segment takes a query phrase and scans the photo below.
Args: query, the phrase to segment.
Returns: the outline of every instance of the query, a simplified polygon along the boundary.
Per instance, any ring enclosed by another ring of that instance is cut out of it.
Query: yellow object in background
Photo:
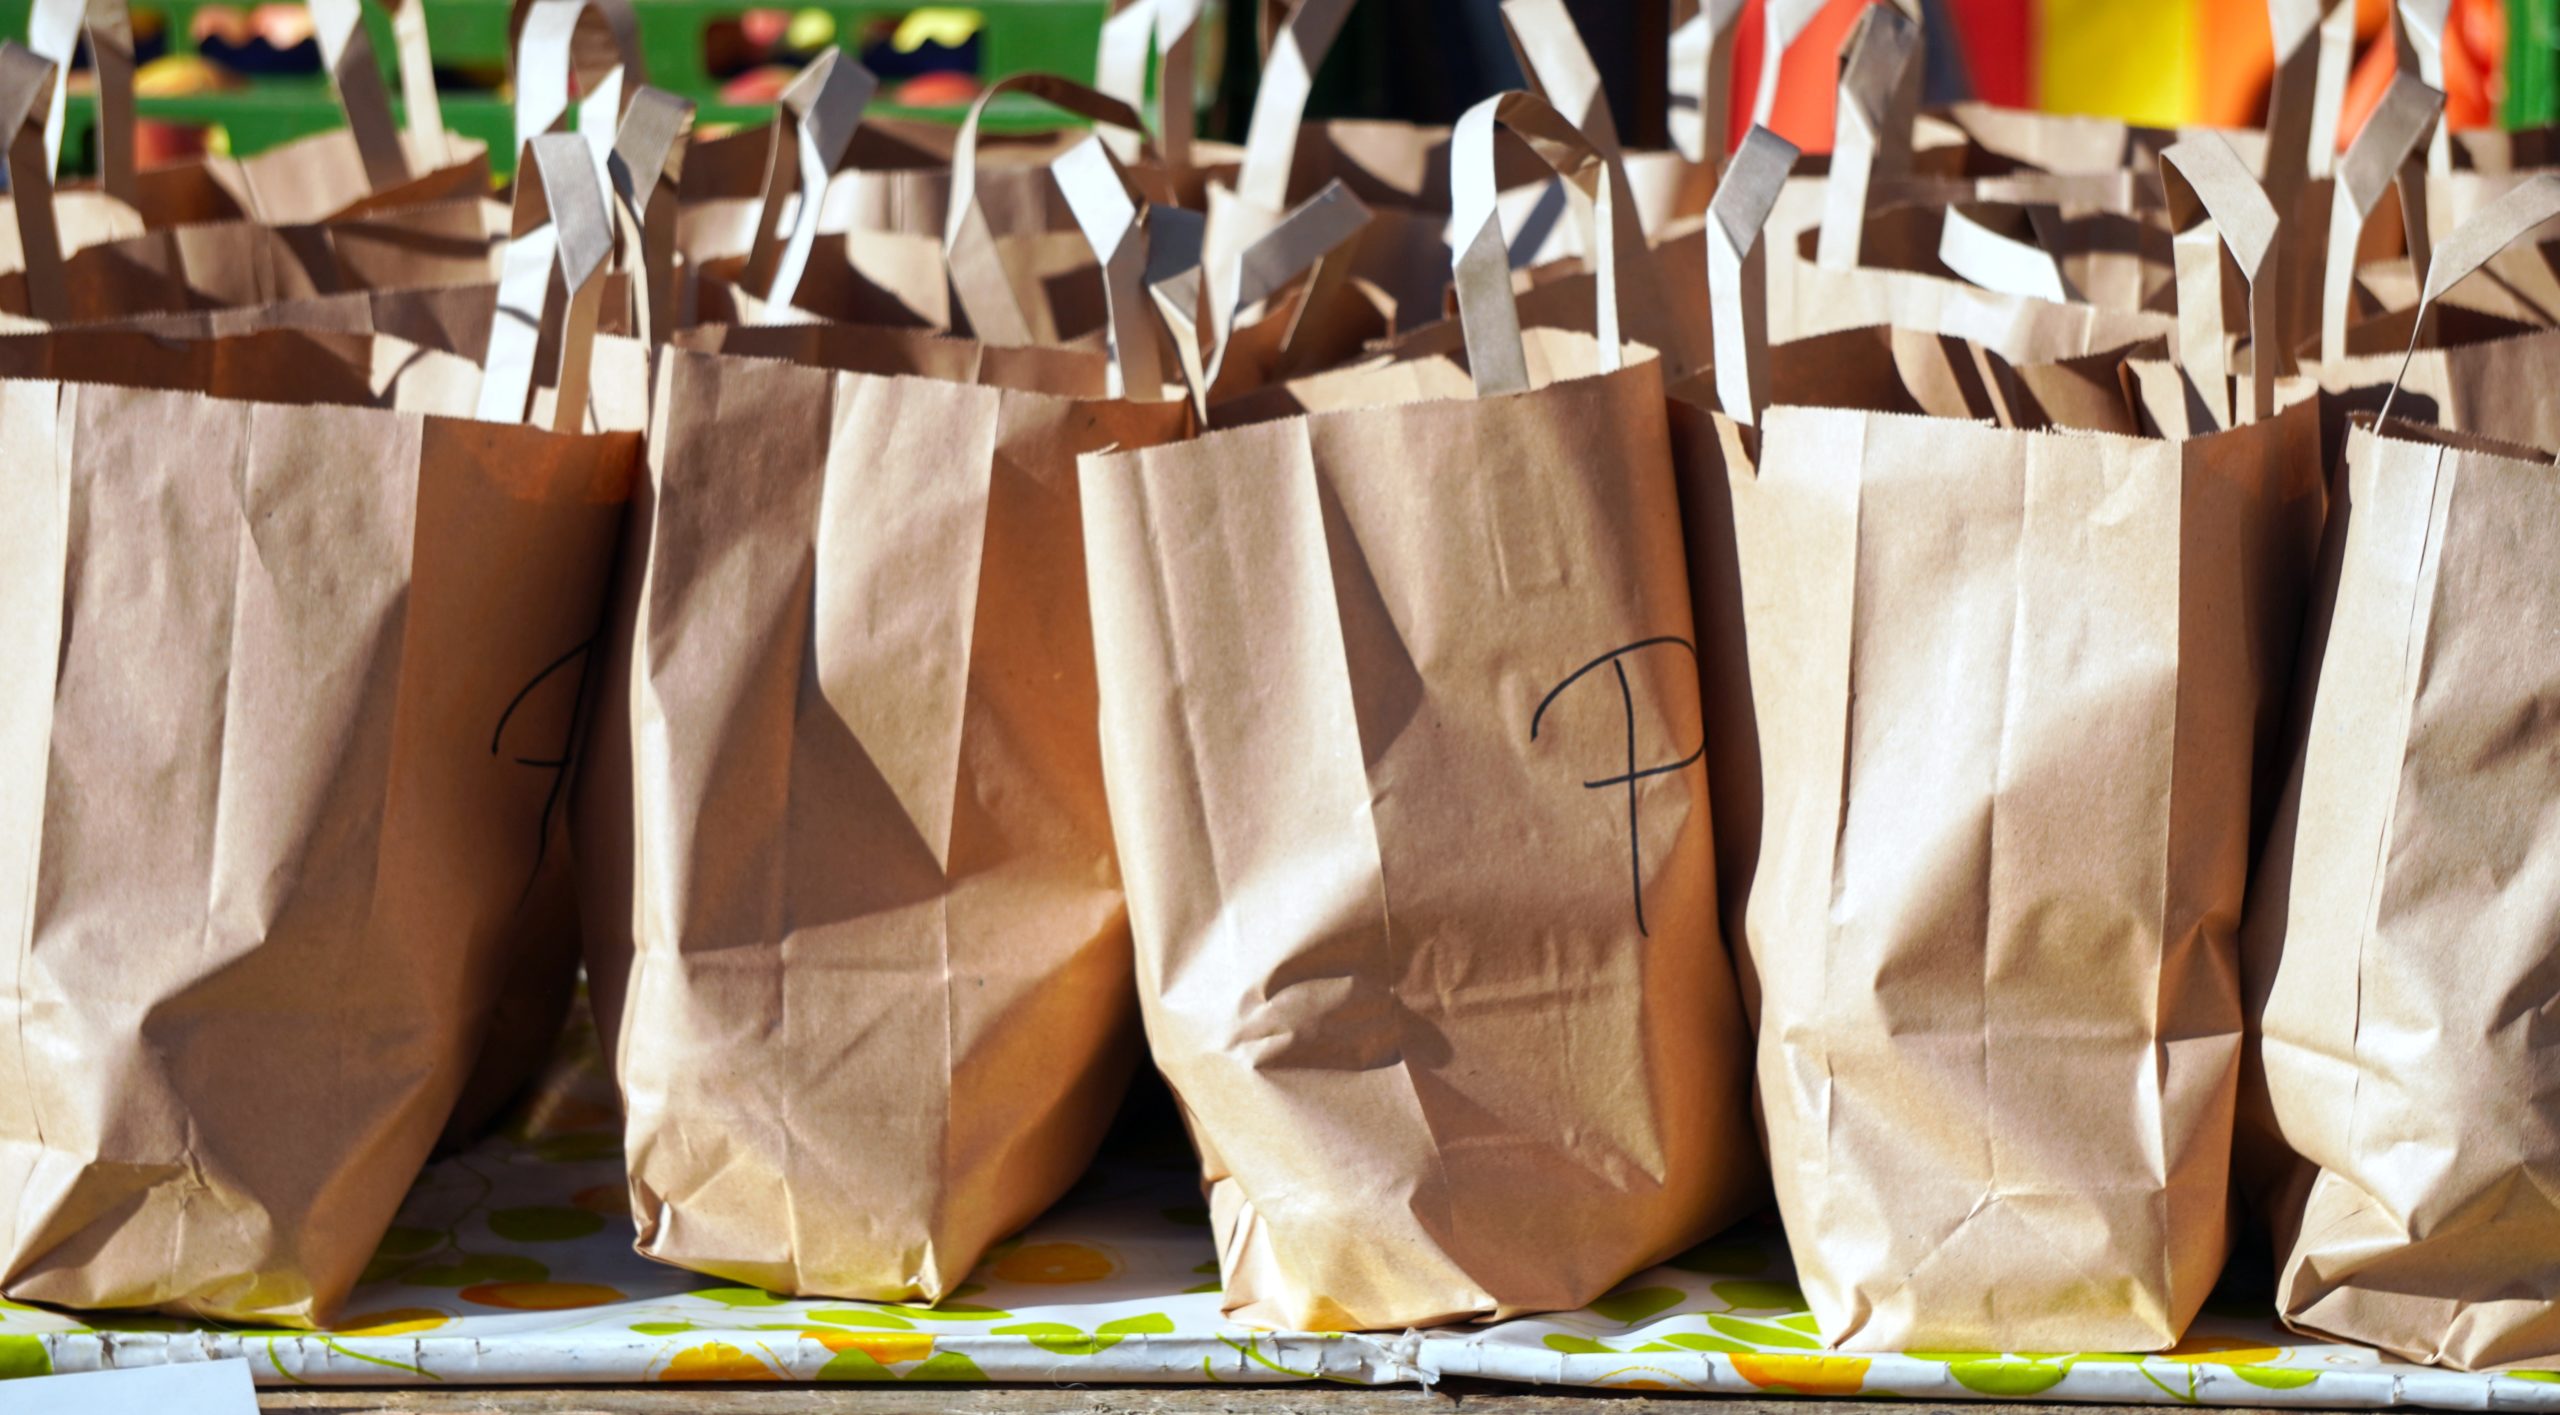
[[[913,53],[929,42],[947,48],[957,48],[975,36],[984,26],[984,16],[976,10],[950,7],[922,7],[907,13],[893,35],[892,46],[898,53]]]
[[[831,12],[812,7],[799,10],[791,18],[785,32],[785,46],[795,53],[816,51],[835,43],[837,34],[836,22]]]
[[[2184,124],[2239,126],[2257,123],[2274,55],[2264,6],[2252,0],[2040,0],[2036,17],[2041,105],[2048,110],[2109,116],[2162,127]]]
[[[2214,5],[2213,0],[2042,0],[2040,22],[2041,105],[2050,111],[2111,116],[2151,125],[2170,126],[2193,120],[2200,83],[2196,56],[2200,9]],[[2240,8],[2223,0],[2224,8]]]

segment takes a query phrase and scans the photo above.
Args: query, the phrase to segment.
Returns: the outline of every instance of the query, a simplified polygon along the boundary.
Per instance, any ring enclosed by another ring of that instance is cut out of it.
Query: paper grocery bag
[[[1613,299],[1602,337],[1521,339],[1513,322],[1490,168],[1495,124],[1525,136],[1596,196],[1609,176],[1597,153],[1539,99],[1513,93],[1474,108],[1457,126],[1458,224],[1470,237],[1459,274],[1473,379],[1433,389],[1418,367],[1378,376],[1369,404],[1083,460],[1106,781],[1128,886],[1148,1040],[1200,1150],[1228,1314],[1250,1324],[1300,1330],[1387,1329],[1578,1306],[1749,1210],[1762,1183],[1747,1118],[1741,1017],[1715,924],[1695,666],[1655,362],[1620,351]]]
[[[2296,1328],[2467,1371],[2560,1359],[2560,1210],[2550,1196],[2560,1169],[2560,1123],[2546,1095],[2554,1047],[2534,1012],[2548,1004],[2560,940],[2548,804],[2556,787],[2541,706],[2555,692],[2550,655],[2530,649],[2560,630],[2548,545],[2560,480],[2549,445],[2531,450],[2391,419],[2399,400],[2346,439],[2341,544],[2304,668],[2309,720],[2284,806],[2254,887],[2245,940],[2268,1099],[2279,1139],[2301,1158],[2291,1182],[2274,1186],[2279,1312]],[[2512,240],[2560,214],[2560,179],[2545,175],[2459,229],[2435,255],[2424,296],[2432,302]],[[2532,384],[2502,383],[2493,396],[2521,400]]]
[[[741,346],[847,362],[849,370],[669,347],[658,364],[649,475],[626,558],[622,610],[575,810],[594,994],[624,1097],[632,1205],[644,1255],[772,1290],[872,1300],[939,1301],[990,1247],[1047,1208],[1082,1174],[1114,1112],[1137,1050],[1126,914],[1101,787],[1076,454],[1161,441],[1184,427],[1185,407],[1142,369],[1156,345],[1130,338],[1102,388],[1067,395],[993,382],[1008,369],[1073,359],[1056,351],[975,352],[895,331],[727,331]],[[1094,140],[1061,158],[1072,205],[1115,226],[1096,240],[1116,273],[1142,248],[1141,216]]]
[[[638,449],[633,437],[578,437],[492,422],[50,382],[0,380],[0,477],[19,548],[0,565],[1,799],[8,813],[0,901],[23,926],[0,980],[0,1015],[21,1044],[0,1056],[0,1292],[18,1300],[301,1326],[331,1321],[389,1223],[466,1077],[507,962],[499,945],[540,858],[578,695],[560,669],[593,639]],[[584,208],[551,202],[561,226],[602,232],[602,196],[581,156],[535,165],[587,178]],[[602,236],[572,234],[560,263],[573,289],[601,263]]]
[[[1759,1093],[1776,1190],[1800,1280],[1826,1343],[1857,1350],[2158,1350],[2176,1343],[2221,1271],[2241,1026],[2234,947],[2259,772],[2277,757],[2294,635],[2324,510],[2316,415],[2307,403],[2276,417],[2247,397],[2209,433],[2179,441],[1795,403],[1749,320],[1761,274],[1760,224],[1793,153],[1755,131],[1722,185],[1714,212],[1718,410],[1684,418],[1682,497],[1701,637],[1724,908],[1756,1005]],[[2264,204],[2233,219],[2227,181],[2202,181],[2233,244],[2272,235]]]

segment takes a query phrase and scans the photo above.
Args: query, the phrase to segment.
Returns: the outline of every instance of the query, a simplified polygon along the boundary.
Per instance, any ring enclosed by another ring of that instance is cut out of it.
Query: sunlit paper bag
[[[1656,363],[1620,353],[1611,316],[1601,338],[1523,340],[1506,314],[1508,284],[1490,174],[1495,123],[1506,124],[1587,185],[1605,181],[1606,164],[1542,101],[1517,93],[1479,104],[1458,126],[1459,217],[1474,233],[1461,274],[1476,387],[1433,398],[1421,372],[1390,370],[1371,386],[1374,406],[1281,420],[1083,462],[1107,783],[1130,896],[1148,1040],[1201,1152],[1228,1313],[1242,1322],[1293,1329],[1385,1329],[1580,1305],[1748,1210],[1762,1191],[1746,1110],[1741,1014],[1716,928],[1694,660]],[[1558,376],[1529,386],[1541,344]]]
[[[2233,942],[2250,848],[2253,780],[2277,754],[2296,623],[2323,511],[2316,417],[2307,404],[2280,415],[2248,384],[2240,426],[2179,442],[1834,408],[1770,406],[1772,360],[1747,327],[1764,259],[1754,238],[1792,154],[1755,132],[1722,185],[1715,213],[1718,411],[1682,443],[1684,508],[1700,613],[1726,922],[1756,995],[1760,1097],[1777,1194],[1802,1286],[1827,1342],[1859,1350],[2157,1350],[2175,1343],[2221,1272],[2241,1020]],[[2272,215],[2234,158],[2199,179],[2226,239],[2255,256],[2272,240]]]
[[[2295,1327],[2420,1361],[2477,1369],[2560,1359],[2560,1202],[2560,1119],[2547,1094],[2556,1045],[2533,1017],[2549,1003],[2560,947],[2560,841],[2546,823],[2557,776],[2543,707],[2560,689],[2551,655],[2529,649],[2560,633],[2551,530],[2560,524],[2560,473],[2551,454],[2387,420],[2358,428],[2347,439],[2343,544],[2333,586],[2316,615],[2326,640],[2305,668],[2311,715],[2288,796],[2254,888],[2246,937],[2252,995],[2263,999],[2261,1055],[2276,1126],[2304,1164],[2275,1217],[2279,1311]],[[2545,175],[2455,233],[2436,254],[2426,291],[2430,303],[2497,249],[2560,213],[2560,178]]]
[[[1129,396],[1070,396],[898,372],[894,330],[830,344],[819,331],[773,333],[861,361],[856,372],[669,348],[658,362],[648,486],[636,517],[623,608],[575,810],[592,972],[624,1097],[632,1205],[645,1255],[770,1289],[864,1299],[933,1301],[950,1294],[987,1248],[1051,1205],[1083,1171],[1114,1111],[1137,1050],[1126,915],[1102,793],[1075,459],[1078,452],[1159,442],[1185,425],[1181,401],[1165,399],[1153,327],[1138,320],[1142,223],[1096,141],[1060,159],[1067,197],[1097,232]]]
[[[18,546],[0,567],[7,675],[0,716],[7,840],[0,904],[24,926],[0,982],[0,1015],[21,1043],[0,1060],[0,1290],[19,1300],[299,1325],[333,1318],[429,1151],[469,1067],[505,964],[498,944],[538,859],[578,694],[553,668],[594,635],[638,449],[634,438],[563,436],[519,425],[44,382],[0,381],[0,473]],[[604,207],[594,181],[550,201],[562,225],[601,229]],[[562,242],[572,290],[602,257],[599,235]],[[589,176],[583,158],[550,152],[539,166]]]

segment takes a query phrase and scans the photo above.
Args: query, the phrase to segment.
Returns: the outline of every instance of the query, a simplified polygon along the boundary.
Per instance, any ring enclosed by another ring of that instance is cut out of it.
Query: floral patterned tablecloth
[[[1774,1222],[1751,1223],[1631,1281],[1582,1311],[1467,1328],[1376,1336],[1279,1334],[1241,1329],[1221,1318],[1214,1248],[1187,1156],[1176,1148],[1120,1145],[1052,1214],[994,1252],[953,1300],[938,1308],[777,1297],[654,1264],[633,1253],[610,1086],[575,1039],[544,1085],[503,1133],[427,1169],[377,1255],[347,1319],[330,1334],[251,1329],[139,1316],[75,1316],[0,1302],[0,1377],[246,1356],[263,1384],[622,1383],[668,1381],[1427,1382],[1454,1375],[1534,1384],[1711,1392],[2343,1407],[2406,1404],[2452,1409],[2560,1410],[2560,1374],[2534,1371],[2473,1375],[2424,1368],[2282,1332],[2259,1301],[2216,1301],[2181,1347],[2162,1355],[1942,1352],[1856,1357],[1821,1350]]]

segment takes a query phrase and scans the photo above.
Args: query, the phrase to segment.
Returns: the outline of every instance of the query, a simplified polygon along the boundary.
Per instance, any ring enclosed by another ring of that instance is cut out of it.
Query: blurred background
[[[638,0],[650,82],[697,100],[706,124],[754,122],[795,69],[821,48],[840,45],[882,77],[890,111],[956,116],[988,80],[1028,68],[1090,77],[1098,34],[1112,0],[985,0],[971,7],[844,2],[772,9],[692,0]],[[2257,123],[2272,62],[2263,0],[1926,0],[1929,97],[2113,116],[2153,125]],[[132,6],[147,164],[202,151],[248,153],[340,122],[302,5],[139,0]],[[1447,123],[1478,97],[1520,83],[1492,0],[1372,0],[1357,7],[1320,74],[1311,114]],[[2444,49],[2448,120],[2456,127],[2537,127],[2560,120],[2560,0],[2451,0]],[[1697,0],[1577,0],[1571,5],[1606,78],[1621,134],[1641,146],[1662,146],[1665,37]],[[410,0],[424,5],[450,125],[507,152],[506,59],[509,0]],[[1829,0],[1786,53],[1774,126],[1808,151],[1829,147],[1836,47],[1868,0]],[[1197,76],[1203,133],[1241,137],[1258,67],[1252,0],[1209,0]],[[2359,57],[2340,142],[2387,86],[2394,61],[2385,0],[2356,0]],[[1737,35],[1735,109],[1750,110],[1764,39],[1760,0],[1750,0]],[[24,36],[30,0],[0,0],[0,34]],[[1049,111],[1033,103],[993,113],[997,127],[1049,123]],[[75,99],[66,166],[85,162],[86,106]],[[377,53],[388,56],[387,25],[376,5]]]

